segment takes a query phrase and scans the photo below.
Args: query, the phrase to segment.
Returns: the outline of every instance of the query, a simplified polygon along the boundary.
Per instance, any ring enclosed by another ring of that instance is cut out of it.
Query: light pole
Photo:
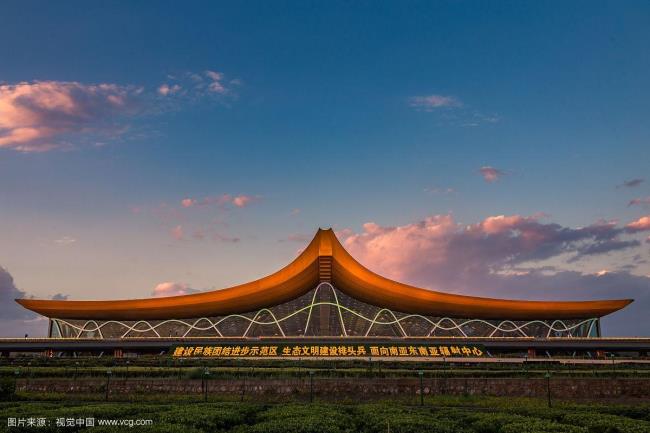
[[[310,379],[310,403],[313,403],[313,381],[314,371],[312,370],[311,369],[309,373]]]
[[[12,396],[12,400],[14,398],[17,392],[17,381],[20,375],[20,369],[16,369],[14,372],[15,377],[14,386],[14,392]]]
[[[31,359],[28,363],[27,369],[26,380],[26,387],[30,386],[29,385],[29,379],[31,375],[31,368],[32,362]]]
[[[246,379],[248,374],[247,372],[243,374],[243,380],[241,396],[240,401],[243,402],[246,389]]]
[[[547,394],[548,406],[549,408],[552,406],[551,401],[551,395],[550,380],[550,376],[551,378],[550,372],[547,371],[544,377],[546,378],[547,386]]]
[[[79,362],[76,361],[75,364],[75,372],[73,380],[73,387],[76,386],[77,377],[78,373]]]
[[[105,397],[105,401],[108,401],[109,395],[110,378],[112,374],[112,370],[111,369],[107,369],[106,373],[107,375],[106,390]]]
[[[128,381],[129,373],[129,366],[130,362],[128,359],[126,362],[126,381]]]
[[[204,369],[204,402],[207,402],[208,390],[208,380],[210,373],[209,369],[206,366]]]
[[[422,370],[418,371],[420,386],[420,405],[422,406],[424,405],[423,398],[423,374],[424,374]]]

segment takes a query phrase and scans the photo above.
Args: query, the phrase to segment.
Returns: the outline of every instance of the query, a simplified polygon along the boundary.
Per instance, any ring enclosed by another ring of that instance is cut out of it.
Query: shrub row
[[[188,432],[281,433],[333,433],[344,432],[379,433],[389,431],[397,433],[644,433],[650,432],[650,421],[641,418],[648,413],[649,405],[618,406],[619,414],[603,413],[601,407],[590,405],[564,405],[550,410],[537,400],[457,398],[434,400],[440,405],[420,407],[388,402],[369,404],[291,404],[277,405],[246,403],[196,403],[192,404],[110,403],[75,404],[14,402],[0,403],[0,419],[42,417],[52,421],[58,418],[133,419],[153,419],[153,427],[139,427],[138,431],[165,433]],[[96,427],[90,428],[69,428],[65,431],[123,432],[123,427]],[[32,432],[34,427],[18,427],[9,429],[16,432]],[[61,431],[52,426],[37,429],[41,432]],[[625,415],[627,408],[637,417],[632,418]],[[461,402],[463,406],[447,407]]]

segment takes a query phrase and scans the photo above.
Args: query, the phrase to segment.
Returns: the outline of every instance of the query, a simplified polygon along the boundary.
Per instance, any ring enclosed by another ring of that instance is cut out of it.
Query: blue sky
[[[173,282],[196,289],[219,288],[263,275],[288,262],[319,225],[371,238],[441,215],[453,215],[455,231],[498,215],[533,217],[540,228],[555,224],[569,231],[614,219],[606,246],[598,237],[581,238],[579,246],[559,236],[534,245],[538,252],[561,244],[555,255],[536,254],[519,273],[551,265],[555,270],[532,281],[500,281],[487,288],[436,277],[436,255],[451,260],[447,246],[397,245],[429,258],[430,273],[406,269],[402,278],[425,286],[476,294],[530,297],[637,297],[637,314],[650,296],[647,231],[641,218],[650,214],[648,170],[650,163],[650,50],[650,5],[646,2],[231,2],[143,2],[61,3],[8,1],[0,18],[0,142],[0,265],[13,276],[15,287],[7,292],[46,297],[60,293],[75,299],[149,296],[159,282]],[[559,287],[570,271],[571,283],[592,288],[594,274],[603,271],[619,279],[594,290],[539,292],[536,287]],[[503,261],[488,264],[490,274],[512,269],[518,250],[503,252]],[[372,261],[371,243],[356,252],[373,270],[389,272],[388,265]],[[585,243],[608,251],[568,260]],[[621,333],[633,333],[623,312],[611,327]],[[363,224],[373,221],[386,230],[370,236]],[[481,167],[496,170],[494,179],[482,176]],[[73,105],[46,105],[55,97]],[[510,236],[521,236],[521,227],[511,227]],[[183,208],[181,200],[190,198],[197,204]],[[242,207],[233,203],[236,197],[248,197]],[[633,186],[621,186],[634,179],[643,180]],[[637,220],[639,229],[623,229]]]

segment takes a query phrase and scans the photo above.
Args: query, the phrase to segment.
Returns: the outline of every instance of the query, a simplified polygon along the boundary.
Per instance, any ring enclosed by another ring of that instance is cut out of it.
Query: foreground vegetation
[[[64,378],[105,377],[108,371],[114,377],[200,379],[207,367],[213,379],[240,379],[244,377],[271,378],[305,377],[312,370],[318,377],[414,377],[422,370],[426,377],[478,377],[482,378],[497,377],[543,377],[546,373],[562,377],[650,377],[650,364],[561,364],[556,361],[539,360],[523,363],[499,363],[481,364],[442,362],[411,362],[367,360],[295,360],[203,359],[174,359],[162,356],[147,356],[132,359],[108,357],[62,358],[0,358],[0,378]]]
[[[124,431],[126,427],[98,426],[99,419],[151,419],[154,425],[133,427],[132,431],[197,433],[202,432],[311,432],[318,433],[351,432],[374,432],[494,433],[650,433],[650,405],[589,405],[570,403],[560,403],[549,409],[544,401],[529,399],[516,399],[436,396],[425,399],[424,406],[406,404],[396,401],[367,404],[338,404],[314,403],[266,404],[245,402],[173,403],[84,403],[12,402],[0,403],[0,419],[4,428],[6,419],[38,417],[47,419],[52,425],[41,427],[8,427],[7,431],[15,432],[86,431],[98,433]],[[58,428],[55,424],[56,418],[75,419],[89,417],[95,418],[95,427],[78,426]]]
[[[544,378],[548,372],[550,377],[649,377],[650,369],[643,365],[562,365],[555,363],[505,364],[397,363],[359,360],[347,361],[252,361],[219,360],[211,362],[150,357],[136,359],[90,358],[46,359],[0,359],[0,432],[122,432],[126,430],[164,433],[233,432],[306,432],[481,433],[650,433],[650,403],[644,402],[624,405],[590,404],[561,401],[562,396],[554,394],[551,409],[546,400],[471,396],[425,395],[421,404],[420,395],[394,395],[391,399],[362,403],[356,395],[329,395],[326,402],[319,394],[311,404],[309,393],[298,395],[199,394],[137,392],[111,395],[102,386],[91,393],[74,392],[56,393],[36,390],[16,392],[16,382],[70,381],[73,385],[85,379],[107,384],[122,381],[146,381],[156,378],[213,380],[218,379],[234,380],[244,383],[249,379],[301,378],[308,381],[312,373],[314,378],[358,377],[415,378],[421,370],[423,378],[484,378],[517,377]],[[126,425],[111,426],[99,425],[101,419],[123,421]],[[26,424],[28,419],[46,419],[45,425],[38,427]],[[127,427],[136,420],[152,420],[152,425]],[[95,426],[89,428],[76,420],[95,419]],[[9,426],[10,419],[23,421],[23,425]],[[56,426],[62,420],[73,424],[63,427]]]

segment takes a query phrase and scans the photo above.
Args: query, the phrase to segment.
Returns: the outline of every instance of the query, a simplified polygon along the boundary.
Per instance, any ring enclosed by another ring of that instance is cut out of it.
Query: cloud
[[[641,217],[637,220],[629,223],[624,227],[630,232],[635,232],[646,231],[650,230],[650,215]]]
[[[0,148],[8,148],[24,152],[42,152],[65,146],[65,139],[75,135],[114,134],[121,129],[116,127],[122,117],[133,115],[139,111],[138,100],[143,88],[106,83],[98,84],[84,84],[77,82],[45,81],[35,81],[0,85]]]
[[[241,208],[245,207],[252,202],[255,198],[251,196],[244,195],[240,195],[235,197],[232,199],[233,206],[234,205],[237,207]]]
[[[30,319],[35,317],[35,314],[19,306],[14,300],[17,299],[26,297],[26,293],[18,289],[15,285],[12,275],[7,270],[0,266],[0,318],[5,320],[8,319]]]
[[[447,95],[432,94],[413,96],[408,98],[408,105],[416,111],[431,113],[435,113],[434,117],[440,125],[450,125],[462,127],[476,127],[499,123],[503,118],[497,113],[486,113],[467,106],[456,97]]]
[[[26,298],[30,297],[27,293],[17,288],[12,275],[0,265],[0,337],[21,337],[26,334],[30,336],[46,336],[48,327],[48,319],[24,308],[15,302],[15,299]],[[67,299],[67,296],[57,292],[51,299],[62,300]]]
[[[479,169],[480,173],[483,177],[485,181],[491,183],[496,182],[500,178],[506,175],[506,172],[500,169],[495,168],[490,166],[484,166]]]
[[[177,225],[171,229],[170,234],[174,239],[179,241],[184,239],[184,231],[182,225]]]
[[[595,273],[584,273],[576,271],[561,270],[551,274],[546,274],[534,271],[526,275],[509,277],[497,275],[491,275],[482,280],[481,286],[489,295],[506,297],[551,300],[608,299],[634,299],[633,303],[622,310],[602,319],[601,327],[605,336],[650,336],[650,325],[647,321],[647,312],[650,308],[650,278],[646,276],[635,275],[625,271],[616,271],[606,270]]]
[[[180,81],[168,76],[169,82],[163,83],[154,89],[147,90],[141,86],[110,83],[90,84],[73,81],[27,81],[11,84],[0,84],[0,149],[4,148],[27,153],[71,148],[78,144],[104,145],[106,140],[122,137],[132,130],[132,121],[147,115],[158,115],[189,103],[207,99],[218,100],[230,100],[238,98],[234,88],[241,86],[241,80],[235,79],[226,82],[223,72],[206,71],[202,74],[185,73],[181,77]]]
[[[223,194],[219,196],[210,196],[200,199],[188,197],[181,200],[181,206],[184,208],[215,205],[222,206],[229,204],[239,208],[244,208],[260,198],[259,196],[243,195],[233,196],[229,194]]]
[[[641,242],[638,240],[624,240],[610,239],[592,243],[588,243],[585,245],[577,248],[578,254],[568,260],[569,264],[579,260],[586,256],[604,254],[614,251],[617,251],[640,246]]]
[[[64,236],[53,241],[58,245],[65,246],[70,245],[76,242],[76,239],[70,236]]]
[[[446,96],[434,94],[429,95],[415,96],[408,98],[409,106],[426,111],[430,111],[437,108],[450,107],[459,107],[463,105],[458,99],[452,96]]]
[[[165,96],[172,95],[177,93],[181,91],[182,87],[180,85],[176,84],[169,85],[167,84],[161,84],[163,85],[159,86],[157,90],[160,95]]]
[[[198,207],[203,206],[216,205],[220,206],[232,202],[233,197],[228,194],[223,194],[219,196],[210,196],[200,199],[188,197],[181,200],[181,206],[184,208]]]
[[[371,222],[364,224],[361,232],[357,233],[348,229],[336,232],[350,253],[371,270],[396,280],[437,290],[480,296],[533,299],[635,298],[636,302],[617,315],[622,318],[618,321],[607,319],[610,334],[650,335],[650,324],[643,320],[650,306],[650,278],[631,274],[628,267],[624,270],[608,269],[604,272],[583,272],[545,265],[544,260],[553,259],[566,264],[565,255],[579,260],[616,251],[626,251],[638,246],[639,242],[620,239],[628,234],[628,230],[611,222],[600,221],[585,227],[575,228],[541,222],[539,216],[492,216],[473,224],[460,224],[450,215],[435,215],[413,223],[397,226],[384,226]],[[643,326],[636,326],[642,320]]]
[[[528,262],[537,262],[565,255],[574,261],[615,251],[625,250],[639,246],[639,241],[620,238],[630,231],[650,230],[650,220],[633,223],[622,229],[613,222],[600,221],[586,227],[574,228],[539,221],[539,216],[503,215],[489,217],[478,223],[467,225],[458,224],[451,215],[436,215],[414,223],[395,227],[386,227],[370,222],[363,225],[363,232],[358,234],[347,233],[344,243],[351,253],[373,269],[380,269],[390,277],[400,279],[405,277],[435,287],[463,287],[463,277],[470,275],[488,275],[494,272],[500,272]]]
[[[293,208],[289,213],[290,216],[296,216],[300,214],[301,213],[301,209],[299,208]]]
[[[464,117],[460,124],[461,126],[470,127],[476,127],[485,124],[495,124],[501,121],[501,116],[497,114],[483,114],[479,112],[474,112],[465,116]]]
[[[423,190],[426,192],[433,195],[442,194],[446,195],[447,194],[451,194],[456,192],[457,191],[453,188],[447,187],[446,188],[442,187],[428,187]]]
[[[644,198],[639,198],[633,199],[628,203],[628,207],[634,206],[637,205],[650,205],[650,197],[646,197]]]
[[[262,198],[257,195],[237,195],[224,194],[213,196],[207,196],[202,198],[186,197],[179,200],[176,206],[165,203],[154,206],[131,206],[129,211],[135,215],[153,217],[160,223],[166,235],[177,241],[185,241],[194,240],[198,241],[209,240],[220,242],[236,243],[240,241],[239,237],[225,234],[221,232],[224,227],[228,227],[227,216],[236,209],[246,208],[256,201]],[[211,206],[217,206],[217,212],[205,212],[191,211],[193,209],[207,208]]]
[[[197,205],[197,201],[194,199],[188,198],[184,198],[186,199],[181,200],[181,206],[185,208],[188,208]]]
[[[617,188],[626,187],[630,188],[639,186],[639,185],[645,181],[645,179],[639,178],[635,178],[633,179],[627,180],[622,183],[622,184],[617,186]]]
[[[156,285],[151,294],[154,297],[164,297],[185,295],[200,292],[200,290],[190,288],[188,284],[175,282],[163,282]]]
[[[227,92],[227,91],[222,82],[224,78],[223,74],[219,72],[207,70],[205,74],[210,80],[208,87],[210,91],[223,94]]]
[[[196,99],[207,96],[213,95],[228,99],[236,99],[238,95],[235,88],[242,86],[242,80],[237,78],[226,80],[226,73],[212,70],[207,70],[201,73],[188,72],[175,76],[168,76],[168,81],[160,85],[157,90],[158,94],[167,100],[171,97],[197,100]]]

